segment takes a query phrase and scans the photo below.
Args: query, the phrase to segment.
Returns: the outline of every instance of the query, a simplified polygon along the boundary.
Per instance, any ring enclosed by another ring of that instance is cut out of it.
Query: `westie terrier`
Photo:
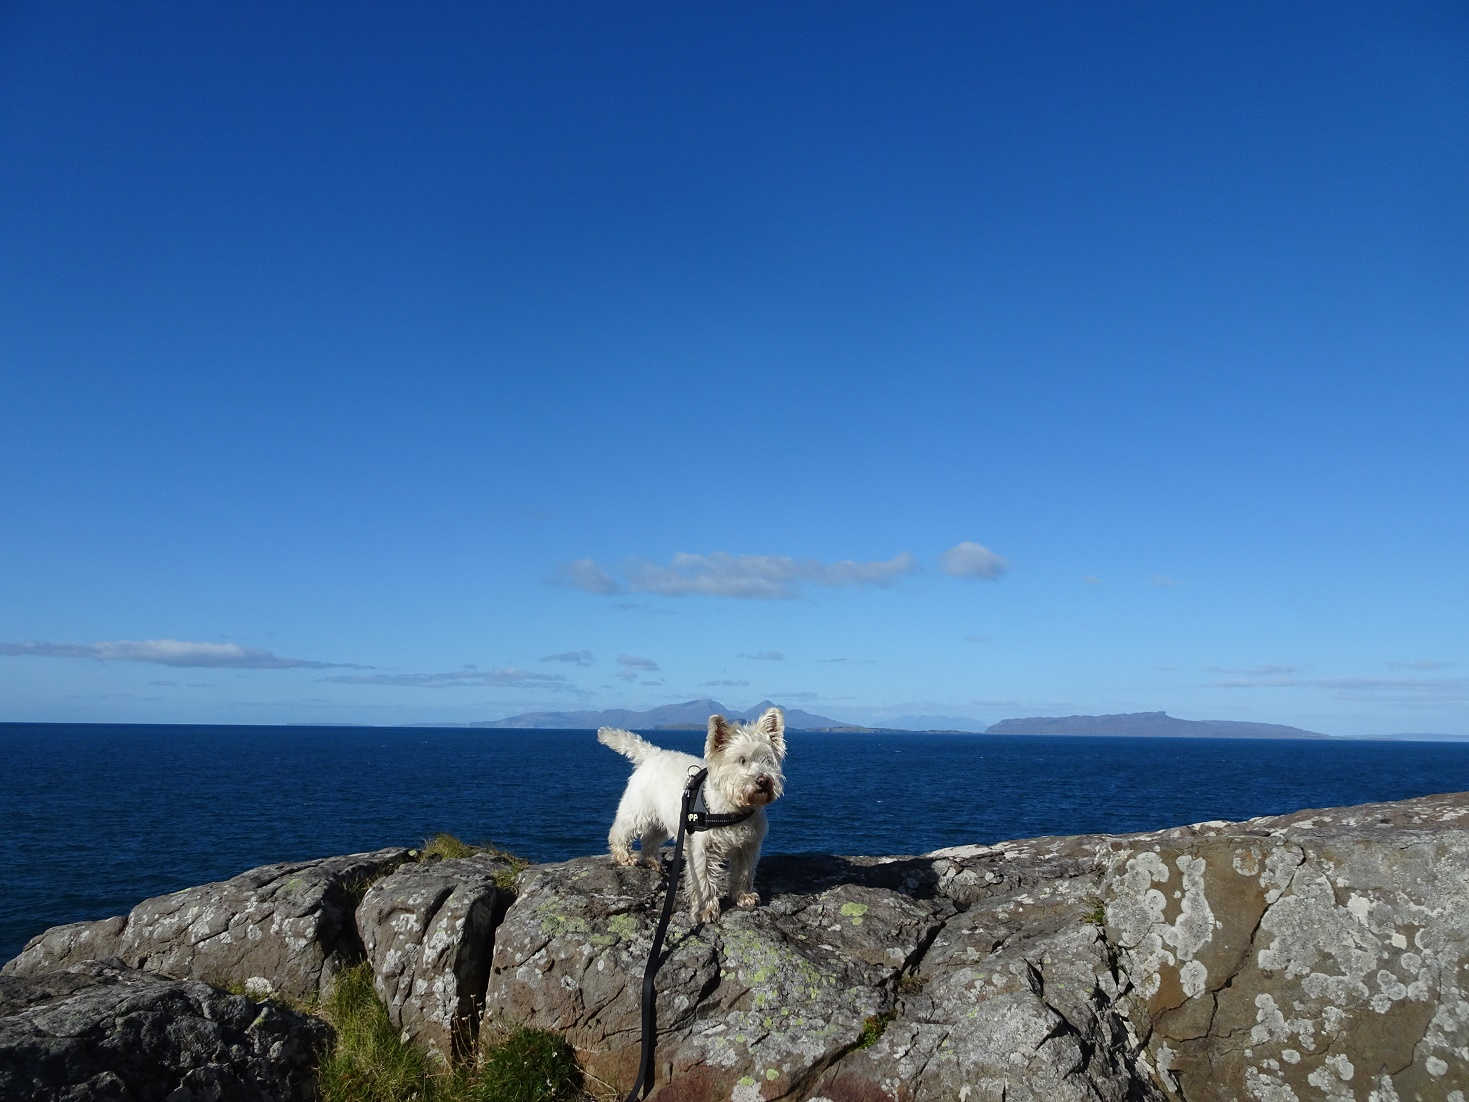
[[[678,831],[683,792],[693,770],[708,767],[704,793],[708,811],[715,814],[754,811],[740,823],[685,835],[690,913],[695,922],[718,919],[721,897],[732,896],[736,907],[753,908],[760,902],[752,882],[767,824],[763,807],[782,795],[784,780],[781,769],[786,752],[783,711],[773,706],[752,723],[733,723],[719,714],[709,717],[703,762],[690,754],[658,748],[630,731],[602,727],[597,734],[598,741],[632,760],[636,765],[623,794],[608,838],[611,855],[618,864],[634,865],[639,862],[631,847],[634,839],[638,839],[643,863],[657,865],[659,847]]]

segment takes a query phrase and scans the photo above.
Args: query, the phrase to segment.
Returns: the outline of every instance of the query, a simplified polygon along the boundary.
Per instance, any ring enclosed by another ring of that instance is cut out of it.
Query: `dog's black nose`
[[[764,774],[760,774],[756,779],[756,783],[757,787],[763,790],[770,790],[773,786],[773,782],[771,776]]]

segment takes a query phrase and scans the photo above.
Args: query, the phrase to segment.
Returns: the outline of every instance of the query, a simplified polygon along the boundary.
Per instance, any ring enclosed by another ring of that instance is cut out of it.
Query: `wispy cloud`
[[[1287,665],[1271,665],[1267,664],[1248,667],[1234,667],[1212,666],[1205,668],[1205,672],[1217,674],[1232,675],[1247,677],[1265,677],[1291,675],[1299,672],[1298,667]]]
[[[1262,689],[1311,689],[1333,692],[1338,699],[1406,703],[1438,702],[1469,703],[1469,678],[1460,677],[1438,678],[1383,678],[1358,676],[1319,678],[1281,677],[1263,677],[1210,682],[1204,687],[1237,690]]]
[[[638,670],[656,671],[661,668],[655,660],[646,657],[627,654],[619,654],[617,658],[618,664],[626,668]]]
[[[860,562],[845,560],[830,563],[773,555],[736,555],[724,552],[705,554],[677,553],[668,565],[645,562],[634,564],[628,572],[628,586],[635,590],[667,596],[701,595],[753,599],[793,598],[799,595],[803,585],[832,586],[886,586],[917,569],[917,561],[911,553],[903,552],[886,561]]]
[[[943,571],[950,576],[994,580],[1006,571],[1008,565],[1004,559],[979,543],[964,541],[942,553],[940,560]]]
[[[763,661],[783,661],[785,658],[784,652],[777,650],[766,650],[768,651],[746,652],[742,652],[737,655],[738,658],[750,660]]]
[[[358,675],[342,675],[317,679],[326,683],[421,688],[502,687],[529,687],[557,689],[567,686],[567,679],[561,675],[541,673],[510,667],[484,670],[467,669],[438,673],[417,673]]]
[[[1458,664],[1452,661],[1436,660],[1426,660],[1400,661],[1387,662],[1387,668],[1395,670],[1408,670],[1428,672],[1452,668]]]
[[[1173,588],[1179,585],[1177,580],[1170,576],[1161,574],[1155,574],[1150,577],[1150,582],[1154,587],[1163,588]]]
[[[552,582],[601,595],[613,594],[621,591],[621,585],[591,558],[581,558],[558,566],[551,577]]]
[[[624,569],[622,582],[593,560],[580,559],[557,568],[552,580],[593,593],[606,594],[628,591],[676,597],[696,595],[750,599],[788,599],[798,597],[806,586],[888,586],[919,568],[915,556],[904,551],[887,560],[863,562],[848,560],[828,562],[777,555],[739,555],[723,552],[696,554],[679,552],[667,564],[634,559]]]
[[[194,642],[169,639],[135,641],[112,641],[93,643],[54,643],[46,642],[0,643],[0,656],[65,658],[148,663],[168,666],[248,669],[329,668],[370,669],[374,667],[352,663],[332,662],[279,656],[269,651],[244,647],[231,643]]]
[[[740,687],[747,687],[751,684],[748,680],[743,680],[723,679],[725,680],[713,680],[700,683],[702,687],[725,687],[729,688]]]
[[[574,664],[583,667],[592,665],[594,661],[593,653],[588,650],[578,650],[549,655],[540,659],[541,662],[557,662]]]

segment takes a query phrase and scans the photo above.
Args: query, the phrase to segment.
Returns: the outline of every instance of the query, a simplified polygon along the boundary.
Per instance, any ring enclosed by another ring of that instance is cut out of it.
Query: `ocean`
[[[143,898],[234,875],[261,864],[420,843],[441,830],[473,842],[491,842],[538,862],[604,852],[606,835],[629,765],[584,731],[321,727],[0,724],[0,758],[8,774],[0,791],[0,820],[8,843],[0,869],[0,962],[16,954],[27,939],[50,925],[123,913]],[[786,796],[771,808],[767,852],[823,851],[845,854],[916,854],[940,847],[1050,834],[1123,832],[1469,789],[1469,743],[1332,740],[1299,741],[895,734],[867,735],[790,732]],[[699,752],[702,734],[658,732],[649,736],[661,745]]]

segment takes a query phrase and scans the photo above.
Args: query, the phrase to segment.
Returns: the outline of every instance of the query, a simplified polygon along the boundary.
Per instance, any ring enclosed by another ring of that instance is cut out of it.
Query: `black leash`
[[[685,832],[694,833],[741,822],[753,815],[753,808],[738,813],[718,814],[708,812],[703,795],[703,784],[708,774],[708,768],[700,768],[690,776],[682,796],[680,819],[675,841],[664,903],[652,944],[642,983],[641,1002],[642,1039],[640,1064],[637,1080],[624,1102],[638,1102],[652,1087],[652,1064],[656,1032],[655,1015],[655,976],[661,964],[660,956],[674,903],[682,867]]]

